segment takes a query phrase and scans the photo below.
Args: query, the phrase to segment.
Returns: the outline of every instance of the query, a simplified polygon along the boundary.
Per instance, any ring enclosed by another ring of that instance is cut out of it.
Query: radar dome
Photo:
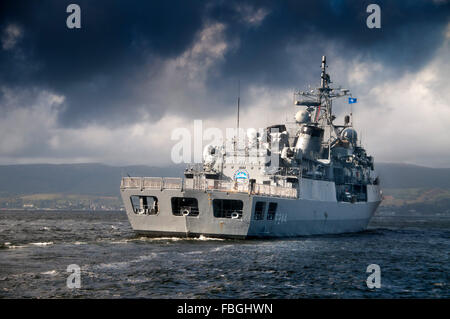
[[[295,119],[297,123],[309,123],[310,121],[311,114],[306,110],[302,110],[304,111],[298,111],[295,116]]]
[[[341,134],[342,138],[347,139],[350,143],[355,144],[356,144],[357,140],[357,132],[352,128],[346,128]]]
[[[248,146],[252,149],[256,147],[257,143],[257,133],[256,129],[252,128],[251,128],[247,130]]]
[[[257,133],[256,129],[252,128],[249,128],[247,131],[247,138],[251,140],[255,139],[257,137]]]

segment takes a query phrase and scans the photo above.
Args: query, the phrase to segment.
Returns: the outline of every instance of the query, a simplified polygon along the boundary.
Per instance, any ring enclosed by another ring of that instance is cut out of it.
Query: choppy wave
[[[209,237],[201,235],[198,237],[148,237],[144,236],[117,240],[112,241],[108,239],[100,239],[97,241],[108,242],[114,244],[126,244],[132,242],[162,242],[166,241],[171,242],[178,242],[201,241],[225,241],[228,239]]]
[[[209,237],[207,236],[201,235],[198,237],[147,237],[143,236],[133,240],[148,241],[225,241],[228,239],[221,238]]]
[[[137,258],[131,260],[125,261],[119,261],[115,262],[103,263],[96,265],[86,267],[84,268],[97,269],[117,269],[129,267],[132,264],[134,264],[146,261],[152,259],[158,255],[159,254],[153,253],[152,254],[140,256]]]
[[[31,247],[36,247],[36,246],[40,247],[44,247],[49,246],[55,244],[52,242],[35,242],[23,244],[13,244],[10,242],[5,242],[2,244],[0,244],[0,249],[15,249]]]
[[[26,245],[14,245],[9,243],[5,243],[2,247],[0,244],[0,248],[9,249],[15,249],[24,248],[28,246]]]

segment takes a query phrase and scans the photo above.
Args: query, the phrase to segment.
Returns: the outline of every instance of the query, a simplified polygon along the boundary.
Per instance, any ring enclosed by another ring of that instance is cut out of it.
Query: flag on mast
[[[356,103],[357,103],[357,98],[355,98],[349,97],[348,102],[349,104]]]

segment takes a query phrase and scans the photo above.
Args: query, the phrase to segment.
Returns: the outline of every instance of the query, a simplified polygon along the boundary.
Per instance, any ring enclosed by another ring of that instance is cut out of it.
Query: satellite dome
[[[356,144],[357,140],[357,131],[352,128],[346,128],[341,134],[342,138],[343,138],[349,141],[350,143],[355,144]]]
[[[304,111],[298,111],[295,116],[295,119],[297,123],[308,123],[310,122],[311,114],[306,110],[302,110]]]

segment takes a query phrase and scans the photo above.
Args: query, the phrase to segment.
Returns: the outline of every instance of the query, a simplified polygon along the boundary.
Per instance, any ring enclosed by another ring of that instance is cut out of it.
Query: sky
[[[435,167],[450,167],[450,62],[450,2],[445,0],[371,1],[318,0],[314,1],[243,1],[223,0],[201,1],[43,0],[39,1],[5,0],[0,3],[0,164],[97,162],[113,165],[143,165],[163,166],[171,164],[171,149],[178,142],[171,139],[172,130],[179,128],[193,129],[194,120],[203,120],[203,128],[214,127],[223,129],[236,126],[236,102],[240,83],[240,126],[258,128],[290,120],[297,110],[293,104],[293,91],[319,86],[321,55],[327,55],[328,69],[333,85],[349,89],[358,100],[352,107],[354,123],[364,146],[377,162],[399,162]],[[66,6],[75,2],[81,9],[81,29],[68,29]],[[381,28],[368,28],[366,7],[372,3],[379,4],[381,11]],[[350,110],[350,106],[343,100],[334,103],[338,123]]]

